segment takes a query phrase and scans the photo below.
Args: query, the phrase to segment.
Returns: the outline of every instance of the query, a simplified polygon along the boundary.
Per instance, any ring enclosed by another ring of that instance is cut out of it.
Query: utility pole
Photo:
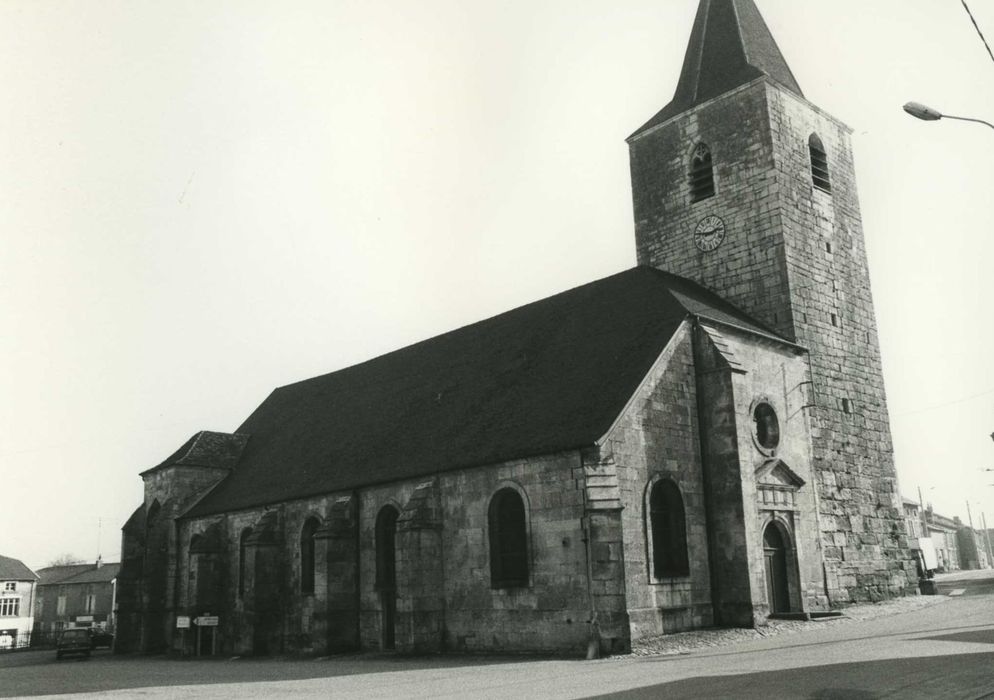
[[[966,504],[968,516],[969,527],[971,534],[971,544],[977,557],[977,563],[978,569],[980,568],[979,553],[979,549],[976,532],[973,526],[969,501],[967,499]]]
[[[991,548],[990,536],[986,520],[985,512],[982,512],[982,520],[984,528],[984,532],[988,555],[988,567],[994,567],[994,553]]]
[[[920,513],[920,517],[922,525],[922,531],[921,538],[928,538],[929,536],[927,521],[922,495],[921,486],[917,487],[919,497]]]

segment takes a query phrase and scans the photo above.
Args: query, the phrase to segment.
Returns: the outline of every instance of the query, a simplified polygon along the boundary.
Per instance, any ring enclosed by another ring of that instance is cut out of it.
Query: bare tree
[[[66,553],[60,555],[47,563],[47,567],[72,565],[86,563],[84,559],[82,559],[71,553]]]

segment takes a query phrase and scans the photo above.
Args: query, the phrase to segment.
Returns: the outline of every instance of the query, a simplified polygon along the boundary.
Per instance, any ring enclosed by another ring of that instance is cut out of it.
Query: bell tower
[[[915,577],[905,538],[893,453],[848,126],[807,101],[753,0],[701,0],[673,100],[629,138],[638,263],[691,278],[719,294],[784,336],[808,349],[812,378],[810,417],[826,587],[833,602],[875,600],[903,593]]]

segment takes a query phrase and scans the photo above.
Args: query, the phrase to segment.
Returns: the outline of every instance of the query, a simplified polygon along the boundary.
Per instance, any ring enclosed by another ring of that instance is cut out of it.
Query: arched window
[[[377,515],[376,528],[376,576],[375,580],[377,588],[392,590],[396,584],[396,566],[395,543],[396,525],[400,512],[394,507],[389,505],[383,507]]]
[[[689,575],[689,568],[686,535],[686,523],[683,502],[679,489],[675,483],[667,479],[658,480],[652,487],[649,498],[650,532],[652,548],[652,571],[656,579]]]
[[[831,192],[830,178],[826,152],[821,140],[816,134],[812,134],[809,138],[809,151],[813,184],[818,188],[827,192]]]
[[[695,147],[691,160],[689,177],[690,181],[690,188],[691,202],[697,202],[714,196],[715,189],[711,149],[703,142]]]
[[[311,517],[306,520],[302,528],[300,538],[300,554],[301,570],[300,589],[303,594],[314,594],[315,582],[315,546],[314,535],[320,524],[317,518]]]
[[[246,588],[247,542],[252,533],[252,528],[247,528],[242,531],[239,540],[238,580],[238,594],[240,598],[244,595]]]
[[[529,577],[526,512],[524,502],[520,494],[514,488],[503,488],[494,495],[491,501],[488,514],[491,578],[493,588],[503,588],[527,586]]]
[[[382,616],[381,620],[382,642],[382,649],[393,649],[395,645],[396,602],[396,553],[395,544],[397,524],[400,513],[398,509],[391,505],[385,505],[377,515],[375,530],[376,556],[375,586],[380,598]]]

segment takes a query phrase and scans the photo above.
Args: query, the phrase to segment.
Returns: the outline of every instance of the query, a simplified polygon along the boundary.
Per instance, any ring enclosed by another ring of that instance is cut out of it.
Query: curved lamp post
[[[919,119],[927,121],[935,121],[943,118],[981,123],[993,129],[994,125],[986,121],[973,118],[961,117],[944,114],[928,106],[915,102],[909,102],[902,106],[904,111],[913,116]],[[994,438],[994,433],[991,437]]]

